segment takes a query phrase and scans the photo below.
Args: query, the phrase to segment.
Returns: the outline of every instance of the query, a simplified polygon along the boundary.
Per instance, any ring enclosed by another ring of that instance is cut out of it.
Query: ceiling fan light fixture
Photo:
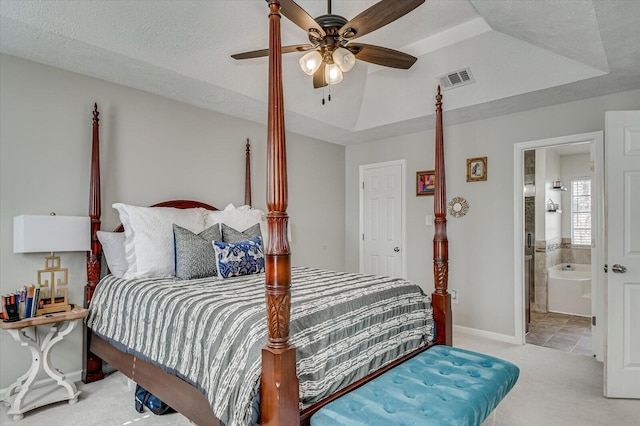
[[[326,83],[330,85],[340,83],[343,79],[343,74],[339,67],[335,64],[327,64],[325,68],[325,79]]]
[[[340,47],[334,51],[332,55],[333,60],[335,64],[339,67],[342,72],[347,72],[351,70],[355,64],[356,59],[354,54],[347,49],[342,47]]]
[[[311,51],[300,58],[299,63],[303,71],[308,75],[313,75],[317,71],[321,64],[323,59],[321,54],[317,51]]]

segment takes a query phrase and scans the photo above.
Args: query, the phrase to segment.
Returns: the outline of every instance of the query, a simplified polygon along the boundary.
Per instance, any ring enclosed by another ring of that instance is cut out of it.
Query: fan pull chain
[[[331,90],[329,85],[328,88],[329,93],[327,99],[328,102],[332,101],[331,100]],[[325,96],[324,87],[322,88],[323,92],[322,105],[325,105]]]

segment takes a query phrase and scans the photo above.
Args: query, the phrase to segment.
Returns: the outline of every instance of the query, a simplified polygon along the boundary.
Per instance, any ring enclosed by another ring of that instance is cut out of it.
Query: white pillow
[[[125,257],[129,266],[123,278],[145,278],[174,276],[175,270],[175,256],[174,247],[173,224],[183,227],[197,234],[205,229],[203,216],[200,209],[181,209],[165,207],[139,207],[116,202],[113,207],[118,210],[124,228],[125,240]]]
[[[97,231],[97,236],[102,246],[103,252],[109,269],[112,275],[119,278],[123,278],[128,269],[128,265],[125,254],[125,249],[124,245],[125,241],[125,234],[122,232],[115,232]]]
[[[210,211],[202,208],[205,224],[205,229],[217,223],[223,223],[237,230],[242,231],[258,223],[260,226],[263,240],[266,240],[267,236],[266,217],[264,212],[258,209],[254,209],[249,206],[241,206],[236,208],[233,204],[229,204],[224,210]]]

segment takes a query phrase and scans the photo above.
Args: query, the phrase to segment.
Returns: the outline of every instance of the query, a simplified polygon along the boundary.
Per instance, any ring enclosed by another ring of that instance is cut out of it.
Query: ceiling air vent
[[[443,90],[446,90],[465,85],[475,83],[475,80],[471,72],[469,67],[463,69],[445,74],[437,77],[437,79]]]

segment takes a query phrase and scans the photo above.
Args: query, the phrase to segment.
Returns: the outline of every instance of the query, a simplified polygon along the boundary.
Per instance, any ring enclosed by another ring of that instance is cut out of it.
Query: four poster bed
[[[240,391],[249,400],[251,415],[234,416],[234,405],[218,408],[217,412],[225,412],[225,424],[241,424],[250,418],[264,425],[309,424],[311,416],[323,406],[435,345],[452,345],[451,301],[447,289],[448,240],[446,235],[445,182],[440,89],[436,97],[436,135],[435,168],[437,186],[435,195],[434,276],[435,290],[429,301],[416,286],[404,280],[321,271],[308,268],[292,268],[287,233],[287,177],[281,57],[279,1],[269,0],[270,35],[267,167],[267,229],[264,247],[265,273],[251,276],[248,280],[231,279],[209,283],[202,280],[138,280],[116,279],[110,275],[100,281],[102,247],[97,235],[101,224],[98,110],[94,107],[89,211],[92,231],[91,251],[87,259],[88,282],[85,288],[85,306],[91,309],[85,336],[83,381],[91,382],[102,378],[103,359],[198,425],[221,424],[214,411],[215,404],[206,397],[233,381],[249,382],[255,378],[246,377],[258,361],[259,392],[250,386]],[[375,311],[377,306],[393,305],[397,300],[397,312],[380,314],[376,328],[398,321],[407,324],[383,338],[376,334],[369,343],[353,339],[368,333],[356,329],[347,334],[345,325],[336,326],[339,317],[349,323],[370,322],[370,318],[350,317],[355,312]],[[180,346],[159,357],[175,360],[174,364],[159,362],[151,353],[177,339],[196,340],[192,335],[203,336],[202,340],[230,340],[229,334],[238,335],[232,352],[217,352],[200,356],[201,347]],[[190,363],[184,371],[177,367],[187,361],[216,358],[218,354],[230,364],[238,363],[253,354],[252,360],[245,360],[245,369],[232,374],[227,367],[201,373]],[[229,306],[217,301],[226,300],[225,285],[235,294],[259,293],[261,301],[242,312],[228,314]],[[151,206],[216,211],[215,207],[195,201],[173,200]],[[108,334],[123,322],[121,310],[130,310],[139,308],[133,330],[123,329]],[[197,295],[212,292],[206,304],[200,300],[195,308],[177,308],[182,301],[194,296],[194,287]],[[321,344],[311,340],[324,339],[344,351],[344,359],[333,360],[340,355],[325,353]],[[251,205],[249,144],[247,140],[246,159],[245,203]],[[151,294],[179,294],[179,300],[163,305],[151,300]],[[321,292],[329,299],[348,299],[342,307],[317,302]],[[144,330],[155,330],[160,340],[139,342]],[[325,364],[339,365],[340,377],[329,379],[336,371],[316,371]],[[168,318],[184,320],[184,330],[173,329]],[[252,311],[258,322],[239,323],[247,311]],[[112,306],[107,301],[119,292],[127,294]],[[336,342],[333,327],[340,328],[343,341]],[[370,358],[355,366],[355,359],[361,353]],[[242,339],[252,334],[262,334],[251,341]],[[312,388],[321,382],[326,385],[322,391]],[[204,321],[210,316],[227,321]],[[374,346],[386,346],[379,352],[372,352]],[[298,373],[296,369],[296,348],[293,343],[298,347]],[[241,328],[231,334],[226,327]],[[198,318],[190,317],[188,312],[197,312]],[[264,291],[257,280],[265,280]],[[150,317],[142,317],[145,308]],[[233,404],[235,397],[223,403]],[[311,318],[316,311],[321,318]]]

